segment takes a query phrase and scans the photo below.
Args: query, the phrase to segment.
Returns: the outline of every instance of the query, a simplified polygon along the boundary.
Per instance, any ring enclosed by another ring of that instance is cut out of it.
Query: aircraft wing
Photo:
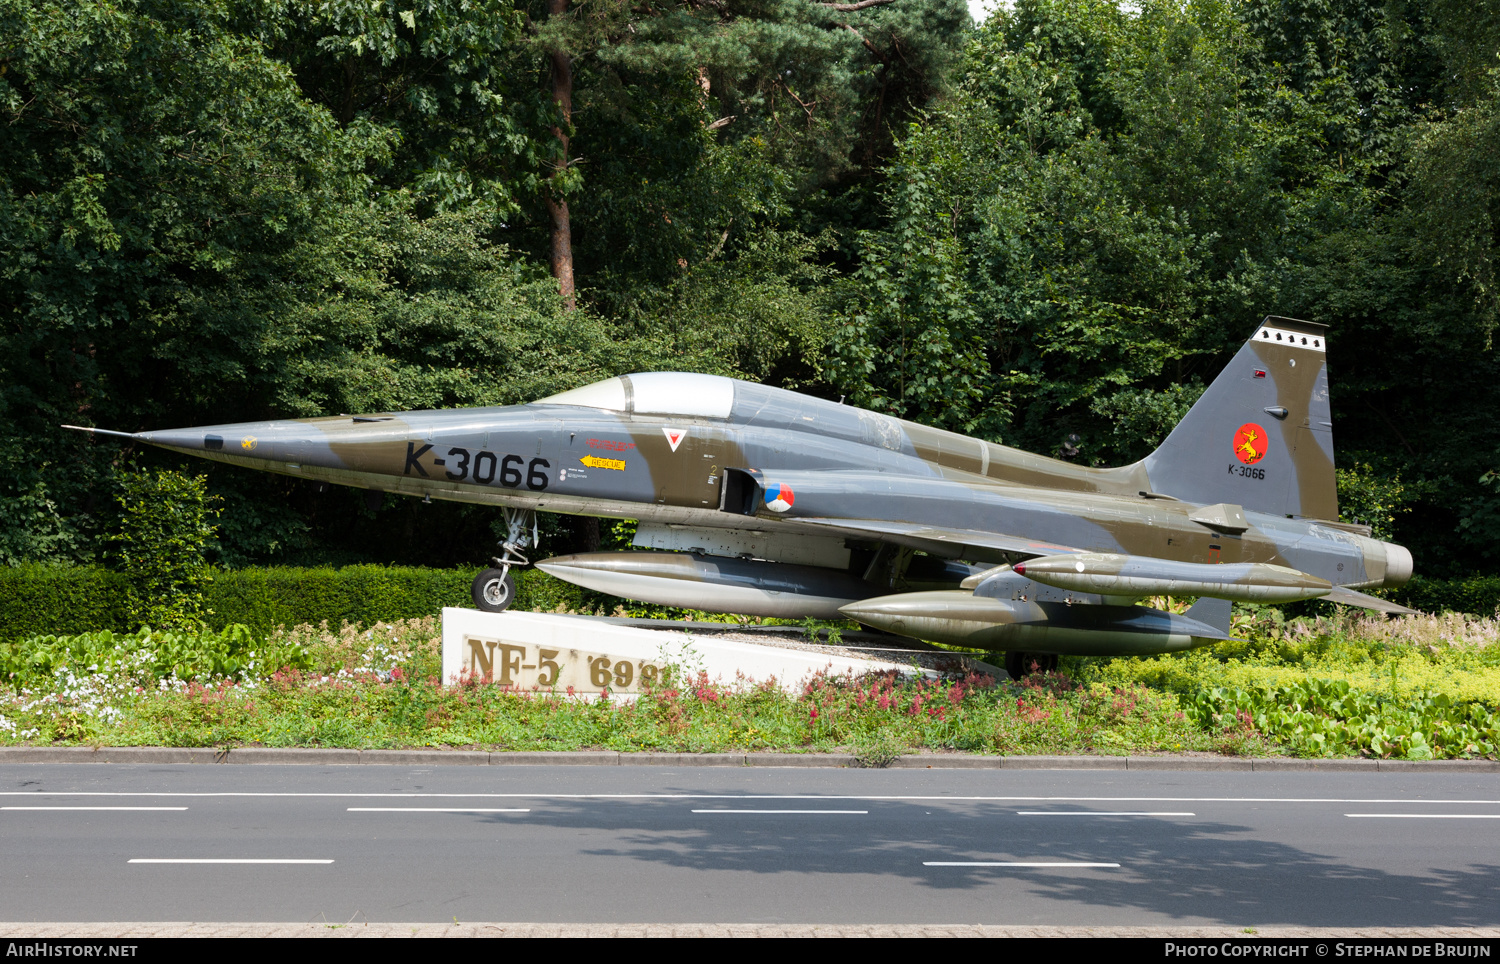
[[[1077,548],[978,530],[942,527],[893,521],[803,517],[796,520],[800,524],[807,524],[848,537],[861,538],[907,546],[940,556],[961,558],[991,556],[997,553],[1030,557],[1079,552]]]

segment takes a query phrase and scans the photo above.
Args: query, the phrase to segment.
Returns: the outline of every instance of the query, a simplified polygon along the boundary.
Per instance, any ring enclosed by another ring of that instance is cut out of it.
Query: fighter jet
[[[511,571],[535,542],[537,511],[638,520],[634,550],[570,555],[540,561],[539,569],[592,590],[653,603],[756,616],[842,618],[903,636],[1006,653],[1011,674],[1055,666],[1058,655],[1148,655],[1228,640],[1231,601],[1274,603],[1317,598],[1390,612],[1408,611],[1357,590],[1405,583],[1413,571],[1410,552],[1338,519],[1324,325],[1268,316],[1157,451],[1135,465],[1089,468],[793,392],[713,375],[661,371],[620,376],[522,405],[266,421],[133,433],[86,429],[240,466],[382,492],[499,506],[509,525],[498,556],[474,583],[474,601],[481,610],[504,611],[515,594]],[[1154,596],[1199,596],[1184,614],[1139,604]]]

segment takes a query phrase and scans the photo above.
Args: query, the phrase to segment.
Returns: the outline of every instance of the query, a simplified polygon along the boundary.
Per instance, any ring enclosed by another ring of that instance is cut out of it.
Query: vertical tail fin
[[[1153,491],[1191,502],[1237,504],[1252,510],[1298,518],[1338,519],[1324,325],[1269,315],[1158,449],[1144,461]]]

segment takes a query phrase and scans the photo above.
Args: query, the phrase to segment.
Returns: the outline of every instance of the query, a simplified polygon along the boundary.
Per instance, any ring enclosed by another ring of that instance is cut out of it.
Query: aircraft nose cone
[[[227,430],[234,426],[211,426],[204,428],[158,430],[136,433],[133,437],[154,445],[193,451],[217,451],[236,452],[241,450],[245,437]]]

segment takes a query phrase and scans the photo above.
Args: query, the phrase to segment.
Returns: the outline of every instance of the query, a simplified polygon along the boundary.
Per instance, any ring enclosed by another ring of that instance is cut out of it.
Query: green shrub
[[[221,498],[207,494],[206,476],[191,476],[172,470],[122,472],[118,499],[123,512],[120,532],[108,537],[114,567],[125,576],[129,625],[192,627],[212,613],[204,606],[204,588],[212,579],[205,553],[211,548],[217,528],[211,521],[219,515]]]
[[[1405,605],[1424,612],[1461,612],[1481,616],[1493,616],[1500,607],[1500,576],[1474,576],[1462,579],[1442,580],[1414,576],[1407,584],[1392,593],[1392,598]]]
[[[220,631],[141,630],[129,635],[107,630],[70,636],[45,635],[22,640],[0,652],[0,681],[19,686],[41,677],[50,677],[66,666],[77,675],[126,673],[129,677],[147,680],[175,677],[182,680],[218,677],[254,679],[284,668],[305,668],[310,664],[304,648],[288,641],[259,638],[244,625],[232,625]]]
[[[1443,693],[1399,700],[1357,689],[1344,680],[1307,678],[1290,684],[1243,688],[1213,687],[1200,692],[1186,705],[1189,718],[1205,729],[1242,728],[1263,734],[1303,756],[1341,756],[1353,753],[1418,760],[1495,755],[1500,747],[1500,724],[1492,710],[1478,702],[1456,700]]]

